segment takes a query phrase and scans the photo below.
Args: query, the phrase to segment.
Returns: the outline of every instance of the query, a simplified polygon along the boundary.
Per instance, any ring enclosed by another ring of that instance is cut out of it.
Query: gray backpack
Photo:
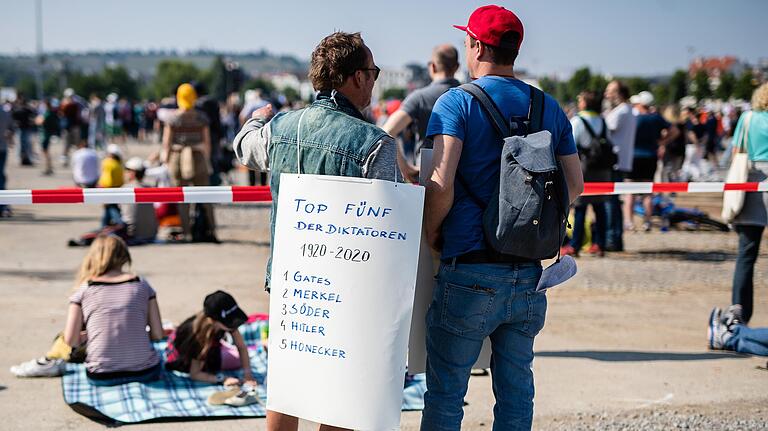
[[[489,95],[478,85],[470,83],[459,87],[477,99],[499,135],[502,147],[499,185],[488,203],[484,202],[472,190],[470,184],[457,172],[458,181],[473,201],[484,210],[483,225],[485,241],[490,248],[499,253],[529,260],[548,259],[559,255],[559,250],[565,237],[568,209],[568,193],[564,175],[555,155],[550,131],[542,129],[544,106],[544,93],[530,85],[530,105],[527,119],[515,118],[505,119]]]

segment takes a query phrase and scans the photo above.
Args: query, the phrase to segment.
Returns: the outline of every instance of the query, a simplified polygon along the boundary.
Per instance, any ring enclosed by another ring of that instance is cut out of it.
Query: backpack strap
[[[485,91],[482,87],[474,83],[467,83],[458,87],[462,90],[468,93],[476,99],[489,117],[493,126],[502,138],[511,136],[510,127],[510,121],[505,120],[498,107],[492,99]],[[544,104],[545,96],[543,92],[535,87],[529,85],[530,95],[530,101],[528,115],[529,120],[528,133],[533,133],[542,130],[544,109]],[[472,200],[476,204],[483,210],[487,209],[488,204],[472,191],[467,182],[457,170],[456,178]]]
[[[598,137],[594,130],[589,123],[584,117],[577,116],[582,122],[591,138],[598,138]],[[605,120],[600,116],[602,122],[603,128],[601,133],[599,137],[603,139],[607,138],[606,132],[607,126],[606,128]]]
[[[499,109],[495,103],[482,87],[474,83],[467,83],[460,86],[459,88],[474,97],[480,104],[483,109],[490,118],[492,124],[501,137],[504,138],[511,135],[509,125],[509,121],[505,120]]]
[[[597,136],[593,129],[589,123],[585,118],[581,116],[577,116],[581,121],[591,138],[597,138]]]
[[[528,133],[535,133],[543,130],[544,107],[545,97],[544,92],[533,86],[529,85],[530,93],[530,100]]]

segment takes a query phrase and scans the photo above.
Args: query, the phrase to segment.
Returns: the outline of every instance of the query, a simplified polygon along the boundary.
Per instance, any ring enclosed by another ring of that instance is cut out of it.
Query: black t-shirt
[[[168,343],[166,369],[189,373],[192,359],[201,360],[200,356],[202,348],[195,336],[193,325],[196,316],[192,316],[185,320],[176,330],[175,334]],[[202,371],[215,374],[221,371],[221,365],[220,340],[223,335],[223,331],[218,331],[214,336],[206,356],[203,360],[203,366]]]
[[[35,111],[28,106],[24,105],[14,109],[12,115],[17,124],[17,128],[25,130],[32,129],[35,127]]]

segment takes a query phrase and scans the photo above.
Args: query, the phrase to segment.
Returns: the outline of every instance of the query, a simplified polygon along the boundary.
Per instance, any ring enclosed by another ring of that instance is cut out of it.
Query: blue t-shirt
[[[484,201],[489,201],[499,182],[500,160],[502,141],[479,103],[469,94],[458,88],[453,88],[439,98],[433,110],[427,130],[427,136],[431,138],[436,135],[450,135],[462,140],[463,147],[457,170],[471,188],[474,194]],[[455,257],[471,251],[486,249],[482,227],[483,209],[474,202],[457,179],[454,189],[454,203],[442,225],[443,246],[442,259]],[[530,91],[528,85],[518,79],[495,76],[486,76],[473,81],[488,93],[506,118],[516,117],[527,117],[530,103]],[[552,133],[552,144],[557,155],[569,155],[577,152],[572,133],[571,125],[564,112],[553,98],[547,95],[545,99],[543,127]]]
[[[670,123],[665,120],[662,116],[657,113],[652,113],[648,114],[642,114],[637,116],[637,124],[634,154],[634,158],[657,158],[658,142],[661,137],[662,131],[670,127]]]

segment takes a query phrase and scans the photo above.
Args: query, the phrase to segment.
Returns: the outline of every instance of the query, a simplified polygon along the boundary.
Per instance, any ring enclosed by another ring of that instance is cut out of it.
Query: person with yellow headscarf
[[[163,137],[161,160],[167,163],[173,186],[205,186],[209,185],[211,143],[209,131],[209,121],[205,114],[195,109],[197,95],[193,86],[187,82],[178,87],[176,97],[179,110],[166,124]],[[185,239],[200,242],[216,242],[213,209],[210,204],[179,204],[179,212]]]

